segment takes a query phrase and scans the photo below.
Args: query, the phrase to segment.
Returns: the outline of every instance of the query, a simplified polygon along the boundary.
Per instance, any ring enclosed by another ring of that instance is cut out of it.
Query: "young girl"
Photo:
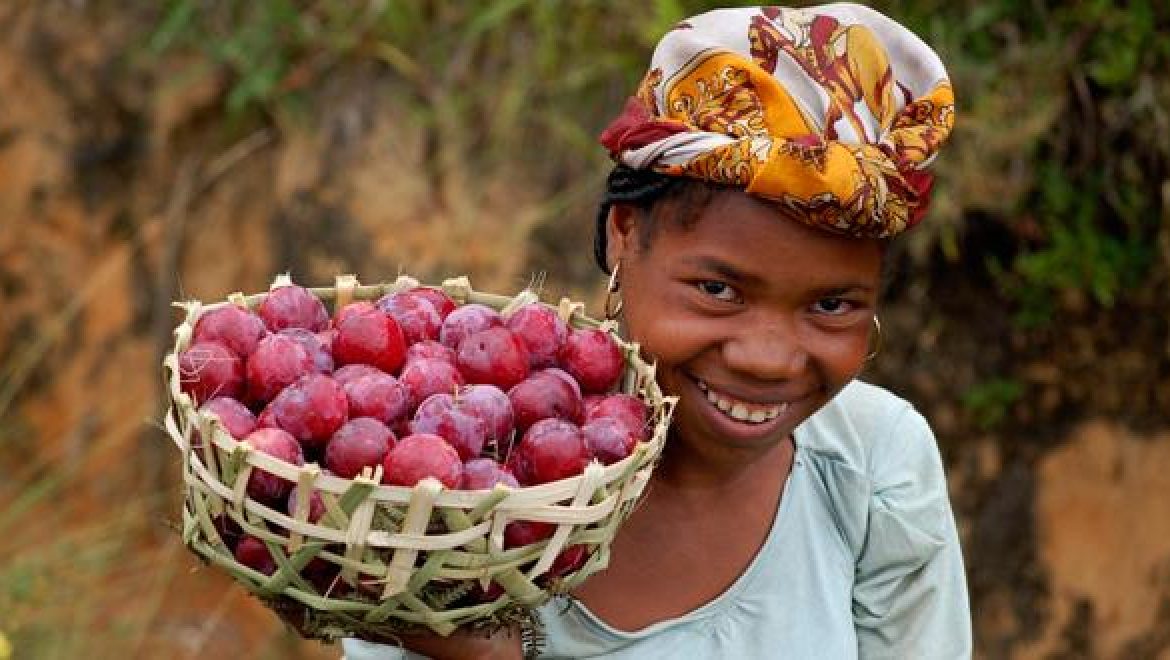
[[[748,8],[713,11],[682,22],[661,40],[640,89],[601,137],[616,161],[599,217],[596,257],[611,277],[610,311],[618,311],[625,331],[655,360],[662,388],[680,397],[667,447],[644,497],[614,541],[609,568],[589,578],[568,603],[555,601],[541,609],[546,641],[541,658],[965,658],[971,655],[970,622],[962,559],[937,447],[927,424],[909,403],[855,378],[881,342],[876,306],[886,240],[915,226],[926,210],[930,176],[924,171],[953,125],[953,97],[947,76],[936,54],[905,28],[865,6],[835,4],[804,9]],[[406,647],[433,657],[522,657],[517,634],[492,637],[407,638]],[[413,656],[412,652],[347,639],[344,648],[349,660]]]

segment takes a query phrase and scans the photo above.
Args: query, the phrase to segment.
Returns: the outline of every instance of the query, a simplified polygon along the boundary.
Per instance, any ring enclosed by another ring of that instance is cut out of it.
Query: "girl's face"
[[[645,217],[628,207],[615,207],[608,224],[610,266],[621,261],[620,282],[626,331],[657,364],[658,381],[668,393],[679,396],[674,428],[679,441],[698,448],[765,449],[787,438],[795,427],[831,399],[863,366],[878,291],[882,257],[879,241],[841,237],[807,227],[781,214],[776,207],[743,193],[730,192],[717,195],[688,229],[662,219],[647,246],[640,242],[638,224]]]

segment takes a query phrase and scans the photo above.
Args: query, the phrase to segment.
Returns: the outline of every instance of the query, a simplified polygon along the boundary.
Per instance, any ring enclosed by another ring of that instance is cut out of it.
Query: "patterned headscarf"
[[[653,55],[649,71],[619,117],[602,133],[601,140],[616,161],[630,167],[732,185],[785,206],[803,222],[838,233],[861,237],[887,237],[913,227],[925,213],[932,180],[926,168],[950,133],[954,120],[954,98],[948,77],[936,53],[905,27],[864,6],[841,3],[798,9],[776,7],[715,10],[684,21],[663,37]]]

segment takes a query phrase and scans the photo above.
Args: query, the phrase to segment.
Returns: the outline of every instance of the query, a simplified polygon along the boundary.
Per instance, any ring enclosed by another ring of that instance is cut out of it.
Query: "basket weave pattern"
[[[295,467],[234,439],[214,415],[201,413],[190,396],[181,390],[177,355],[189,346],[199,314],[220,306],[236,304],[255,310],[266,294],[233,294],[224,302],[206,306],[198,302],[177,303],[187,314],[175,331],[174,348],[163,361],[171,404],[163,426],[181,454],[184,497],[182,538],[194,553],[225,571],[276,610],[303,612],[302,634],[324,639],[355,635],[376,641],[426,629],[445,636],[459,626],[480,627],[520,622],[555,593],[565,593],[608,564],[610,541],[641,495],[663,445],[675,400],[662,395],[651,367],[640,358],[637,345],[616,338],[627,361],[620,391],[640,397],[651,409],[648,436],[629,457],[606,467],[593,461],[581,475],[546,484],[516,489],[499,486],[490,491],[451,491],[429,477],[412,488],[380,485],[381,466],[349,480],[329,475],[314,463]],[[265,543],[278,568],[267,576],[237,562],[215,523],[226,518]],[[333,287],[308,289],[336,310],[353,300],[370,300],[419,285],[405,275],[392,283],[364,286],[343,275]],[[261,469],[298,485],[293,516],[248,497],[246,487],[253,470]],[[466,277],[444,281],[442,289],[459,304],[478,303],[504,311],[535,299],[531,291],[508,297],[473,291]],[[504,528],[512,521],[534,521],[558,525],[550,539],[504,551]],[[563,549],[582,543],[590,548],[589,556],[582,568],[557,578],[543,578]],[[572,327],[609,327],[583,315],[583,306],[563,299],[557,311]],[[301,575],[310,561],[327,562],[340,573],[328,586],[316,585]],[[496,582],[505,592],[492,602],[475,602],[467,595]],[[308,522],[309,496],[315,490],[325,503],[326,513],[317,523]]]

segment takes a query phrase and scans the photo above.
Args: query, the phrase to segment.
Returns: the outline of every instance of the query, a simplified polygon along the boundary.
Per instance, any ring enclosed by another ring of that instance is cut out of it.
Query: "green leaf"
[[[170,48],[181,35],[189,30],[196,12],[196,0],[177,0],[172,2],[159,26],[152,34],[149,40],[149,48],[153,53],[158,54],[163,52]]]
[[[1002,378],[994,378],[974,385],[961,395],[963,406],[975,417],[976,422],[982,429],[990,429],[999,425],[1007,418],[1010,407],[1023,396],[1025,389],[1022,383],[1012,379]]]

